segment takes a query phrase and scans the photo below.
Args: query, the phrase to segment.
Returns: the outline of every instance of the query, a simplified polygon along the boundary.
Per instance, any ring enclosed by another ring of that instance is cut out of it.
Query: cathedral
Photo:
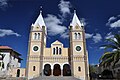
[[[57,40],[51,44],[51,47],[46,47],[47,29],[46,25],[45,24],[44,20],[42,16],[42,12],[41,11],[37,19],[34,24],[31,25],[31,29],[29,37],[28,51],[27,62],[26,73],[26,77],[29,79],[31,79],[35,77],[42,76],[63,76],[61,77],[68,76],[72,76],[79,79],[85,80],[89,80],[89,72],[88,57],[88,53],[86,47],[85,32],[83,23],[81,23],[77,16],[76,12],[75,11],[73,17],[72,21],[69,26],[69,42],[70,44],[68,48],[64,47],[64,46],[61,42]]]

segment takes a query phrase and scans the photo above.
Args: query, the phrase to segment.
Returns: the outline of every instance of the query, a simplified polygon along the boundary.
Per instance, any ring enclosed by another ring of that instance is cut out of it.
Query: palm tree
[[[104,45],[103,46],[105,50],[108,49],[112,49],[112,51],[106,52],[102,55],[99,61],[100,61],[100,65],[104,66],[105,67],[111,66],[110,65],[114,68],[116,63],[119,61],[120,57],[120,35],[116,34],[115,36],[114,34],[114,38],[110,38],[106,40],[111,43],[108,43],[110,44]],[[111,64],[111,63],[112,63],[113,64]]]

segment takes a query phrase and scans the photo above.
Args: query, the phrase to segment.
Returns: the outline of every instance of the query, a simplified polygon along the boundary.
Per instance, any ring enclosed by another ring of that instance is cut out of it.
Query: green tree
[[[95,65],[89,65],[89,72],[91,73],[95,73],[96,71]]]
[[[111,49],[111,51],[105,52],[101,57],[99,61],[100,61],[100,65],[103,65],[104,67],[111,66],[109,65],[113,66],[114,69],[116,63],[119,61],[120,57],[120,35],[119,34],[115,34],[117,35],[114,35],[114,38],[110,38],[106,40],[109,42],[109,43],[105,45],[101,46],[104,47],[105,50],[110,49]],[[112,63],[112,64],[111,65],[111,63]]]
[[[90,80],[94,80],[94,78],[97,78],[97,65],[89,65],[89,72]]]

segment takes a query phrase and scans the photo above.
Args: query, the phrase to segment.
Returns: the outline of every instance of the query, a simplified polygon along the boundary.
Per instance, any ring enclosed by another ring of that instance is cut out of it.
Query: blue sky
[[[30,32],[31,24],[34,23],[38,16],[40,12],[40,6],[42,6],[42,13],[46,23],[47,29],[48,27],[47,47],[50,47],[50,44],[57,39],[63,43],[65,47],[69,47],[68,28],[72,19],[74,10],[75,9],[78,16],[81,21],[84,22],[86,35],[86,41],[87,47],[89,54],[89,63],[92,64],[98,64],[100,56],[102,55],[104,51],[102,47],[99,47],[103,44],[106,44],[105,39],[108,38],[113,38],[113,35],[117,33],[120,34],[120,4],[119,6],[120,1],[118,0],[0,0],[0,45],[6,45],[11,47],[18,52],[22,54],[22,58],[24,59],[22,62],[22,67],[26,67],[26,59],[28,46],[29,32]]]

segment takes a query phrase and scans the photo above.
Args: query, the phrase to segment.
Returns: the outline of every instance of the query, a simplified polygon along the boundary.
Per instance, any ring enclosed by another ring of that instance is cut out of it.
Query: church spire
[[[76,27],[74,26],[79,25],[81,28],[81,23],[76,14],[76,10],[74,10],[74,15],[72,21],[70,25],[71,26]]]
[[[42,11],[40,9],[40,14],[34,24],[34,26],[38,26],[39,24],[40,27],[45,26],[45,23],[42,16]]]

